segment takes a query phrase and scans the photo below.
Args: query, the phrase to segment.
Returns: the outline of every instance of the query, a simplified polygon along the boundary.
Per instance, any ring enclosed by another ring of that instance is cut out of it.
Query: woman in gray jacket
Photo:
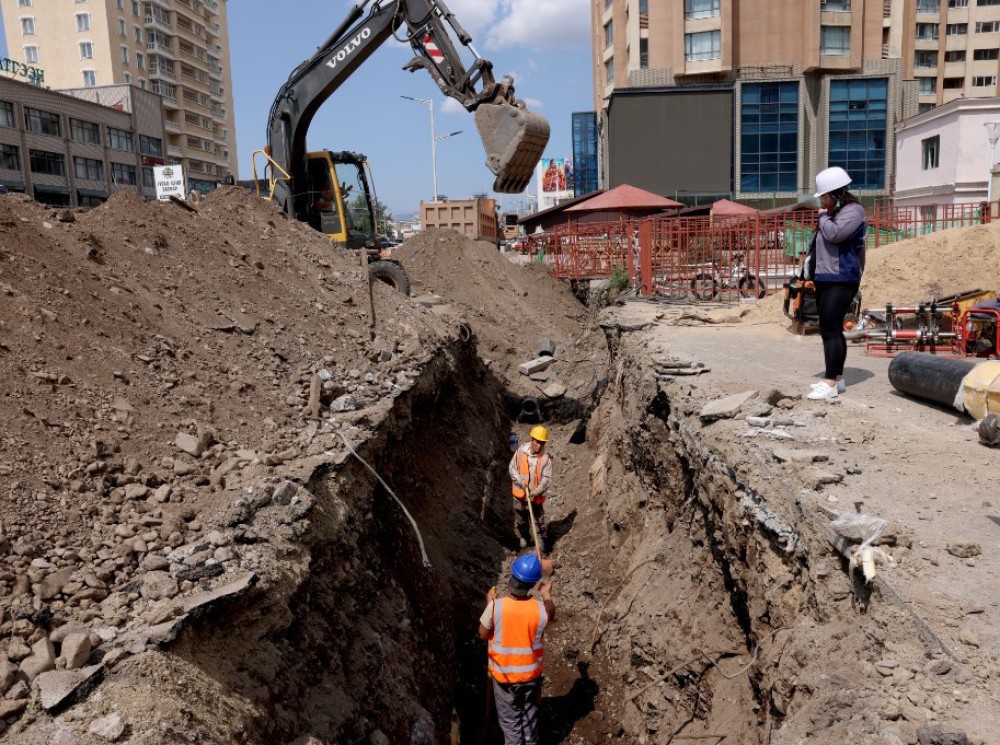
[[[835,398],[846,390],[843,374],[847,351],[843,328],[844,319],[859,288],[865,262],[865,248],[867,229],[865,210],[854,195],[845,189],[852,179],[841,167],[829,167],[816,176],[816,195],[821,201],[813,260],[815,288],[820,331],[824,348],[825,368],[824,379],[812,385],[807,397],[816,400],[827,400]]]

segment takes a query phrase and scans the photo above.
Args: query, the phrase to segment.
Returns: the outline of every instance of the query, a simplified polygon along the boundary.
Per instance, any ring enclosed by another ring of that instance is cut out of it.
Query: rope
[[[343,434],[337,430],[333,430],[342,440],[351,454],[364,465],[367,470],[376,478],[400,507],[412,526],[417,538],[424,567],[429,570],[434,570],[427,554],[422,536],[415,520],[403,503],[381,477],[354,449]]]

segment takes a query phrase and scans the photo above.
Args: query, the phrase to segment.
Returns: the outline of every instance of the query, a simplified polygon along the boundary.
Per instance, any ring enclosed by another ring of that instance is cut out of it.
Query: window
[[[720,0],[685,0],[685,20],[691,20],[715,17],[720,15]]]
[[[849,12],[851,8],[850,0],[821,0],[821,10],[827,12]]]
[[[30,170],[34,173],[49,175],[61,176],[65,176],[65,162],[63,154],[45,151],[31,149],[29,153]]]
[[[38,62],[38,47],[34,45],[24,46],[23,48],[25,63],[34,64]]]
[[[154,171],[152,167],[142,167],[142,186],[149,188],[154,188],[155,186]]]
[[[83,83],[84,87],[93,87],[97,85],[96,76],[96,70],[82,70]]]
[[[119,36],[123,38],[127,37],[127,26],[125,20],[122,18],[118,18],[118,28]]]
[[[21,7],[31,7],[32,5],[32,0],[19,0],[18,6]]]
[[[140,5],[138,0],[132,0],[131,7],[132,5],[132,11],[135,16],[140,16]]]
[[[26,129],[32,132],[60,137],[61,133],[60,119],[59,115],[29,107],[25,107],[25,117]]]
[[[964,77],[945,77],[942,82],[942,88],[948,90],[964,89],[965,80]]]
[[[101,180],[104,178],[103,169],[103,162],[99,160],[77,156],[74,156],[73,161],[75,179]]]
[[[916,41],[934,41],[938,39],[938,24],[928,23],[916,23]]]
[[[78,32],[89,31],[91,27],[90,24],[90,13],[79,13],[75,15],[76,21],[76,27]]]
[[[14,113],[14,105],[10,102],[0,101],[0,127],[12,128],[15,126]]]
[[[147,81],[144,79],[140,79],[138,85],[138,87],[142,90],[146,90],[147,86]]]
[[[985,21],[976,23],[976,33],[995,33],[1000,31],[1000,21]]]
[[[919,95],[932,95],[936,93],[936,78],[930,77],[918,78],[919,82]]]
[[[923,113],[932,109],[937,105],[933,103],[920,103],[918,106],[918,113]]]
[[[141,135],[139,137],[139,153],[157,157],[162,157],[162,139]]]
[[[850,27],[846,26],[821,26],[821,42],[820,55],[836,55],[834,56],[847,55],[850,53]]]
[[[605,64],[606,80],[606,85],[614,85],[614,62],[613,58],[608,60]]]
[[[78,198],[78,206],[82,208],[92,208],[97,207],[104,203],[106,199],[102,197],[89,194],[85,194],[78,192],[77,196]]]
[[[716,59],[721,59],[721,34],[719,30],[685,34],[685,61],[689,62]]]
[[[117,0],[117,8],[120,9],[124,9],[125,7],[125,0]]]
[[[740,184],[742,192],[796,192],[799,160],[799,84],[795,82],[778,82],[774,83],[745,83],[740,88]]]
[[[640,58],[640,69],[648,69],[648,38],[640,38],[639,42]]]
[[[859,189],[880,189],[885,187],[886,144],[888,128],[888,78],[857,78],[853,79],[833,79],[830,83],[830,97],[828,162],[829,166],[839,166],[851,173],[855,187]]]
[[[93,59],[93,46],[91,41],[87,41],[85,42],[80,42],[79,47],[80,59]]]
[[[123,64],[128,65],[129,63],[129,48],[123,45],[121,48],[121,59]]]
[[[945,63],[954,62],[964,62],[966,59],[966,50],[952,50],[945,52],[944,59]]]
[[[22,167],[20,159],[19,149],[16,145],[0,144],[0,168],[20,171]]]
[[[111,127],[108,127],[108,147],[112,149],[131,152],[134,151],[132,133],[127,131]]]
[[[991,76],[973,76],[972,81],[972,87],[996,87],[997,78],[996,74]]]
[[[135,43],[139,44],[143,44],[143,37],[142,28],[138,26],[134,26],[134,39]]]
[[[922,169],[927,170],[939,167],[940,139],[940,135],[935,136],[921,140],[922,162]]]
[[[145,69],[145,56],[141,53],[136,53],[136,65],[139,70]]]
[[[100,128],[98,124],[74,118],[69,118],[71,140],[75,141],[96,144],[101,144]]]
[[[967,8],[968,6],[969,0],[948,0],[948,8]]]
[[[948,24],[946,27],[946,35],[968,35],[968,23],[957,23],[955,24]]]
[[[937,66],[937,51],[929,50],[917,50],[915,53],[915,67],[920,68],[932,68]]]
[[[22,35],[26,36],[35,34],[35,30],[34,19],[30,17],[20,19],[21,21]]]
[[[917,13],[938,13],[940,9],[940,0],[918,0],[917,5]]]
[[[610,48],[613,44],[614,38],[614,34],[613,21],[609,21],[604,27],[605,44],[605,48]]]
[[[977,0],[977,6],[991,6],[1000,5],[1000,0]]]
[[[974,51],[974,60],[997,60],[1000,56],[1000,50],[996,49],[978,49]]]
[[[638,11],[640,15],[644,15],[648,14],[648,0],[639,0],[638,7]]]
[[[112,179],[115,184],[124,185],[136,185],[136,171],[135,166],[126,164],[116,163],[111,163]]]

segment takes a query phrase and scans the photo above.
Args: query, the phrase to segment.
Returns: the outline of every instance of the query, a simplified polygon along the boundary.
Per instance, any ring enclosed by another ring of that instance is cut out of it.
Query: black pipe
[[[905,394],[964,410],[955,404],[966,375],[976,366],[977,362],[968,360],[943,358],[919,352],[903,352],[896,356],[889,365],[888,374],[889,380],[895,389]]]
[[[538,423],[541,421],[540,408],[537,399],[530,397],[526,397],[522,400],[521,407],[521,411],[516,420],[521,423]]]

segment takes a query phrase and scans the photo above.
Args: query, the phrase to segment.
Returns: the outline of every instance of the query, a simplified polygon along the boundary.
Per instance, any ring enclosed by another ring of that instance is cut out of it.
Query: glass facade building
[[[886,187],[886,156],[888,93],[888,78],[869,78],[868,79],[830,80],[830,104],[828,162],[830,166],[841,166],[851,175],[853,189],[881,189]]]
[[[572,118],[573,157],[574,177],[574,196],[580,196],[598,189],[598,137],[596,112],[573,112]]]
[[[799,84],[793,81],[768,83],[749,83],[742,85],[740,99],[740,190],[746,192],[794,192],[797,188],[799,161]]]

